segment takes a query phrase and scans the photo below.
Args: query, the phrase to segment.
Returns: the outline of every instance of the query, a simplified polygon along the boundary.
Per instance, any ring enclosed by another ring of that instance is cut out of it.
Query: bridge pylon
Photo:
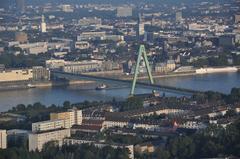
[[[143,57],[143,61],[144,60],[148,75],[149,80],[151,84],[154,84],[154,81],[152,76],[151,71],[149,64],[149,63],[146,52],[145,47],[145,46],[141,44],[138,51],[138,55],[137,62],[135,68],[134,76],[131,89],[130,96],[133,96],[134,94],[137,78],[137,77],[139,73],[139,66],[141,61],[141,57]]]

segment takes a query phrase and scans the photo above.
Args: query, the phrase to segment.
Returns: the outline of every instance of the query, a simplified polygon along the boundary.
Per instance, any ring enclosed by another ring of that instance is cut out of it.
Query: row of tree
[[[39,102],[32,104],[25,105],[23,104],[19,104],[7,112],[12,113],[22,115],[26,117],[26,120],[22,121],[9,120],[9,121],[4,122],[0,122],[0,129],[8,129],[6,130],[13,129],[25,129],[30,130],[31,128],[32,123],[35,122],[47,120],[49,120],[50,115],[49,114],[53,112],[65,111],[73,107],[77,107],[78,109],[89,108],[87,107],[98,106],[104,103],[103,102],[99,102],[93,101],[94,102],[85,101],[81,103],[72,104],[68,101],[65,101],[63,104],[58,106],[53,104],[49,106],[44,105]]]
[[[45,63],[45,59],[47,59],[48,58],[44,56],[46,55],[28,55],[30,56],[22,55],[18,55],[16,56],[12,54],[5,54],[7,53],[0,55],[0,64],[4,64],[7,68],[26,68],[34,66],[43,66]]]
[[[231,94],[223,94],[218,92],[208,91],[203,94],[196,94],[192,96],[193,100],[195,100],[199,103],[214,102],[221,101],[227,103],[225,104],[230,104],[239,103],[240,101],[240,88],[232,88],[232,89],[230,93]]]
[[[87,144],[79,145],[71,145],[69,146],[65,145],[61,148],[57,147],[54,142],[50,142],[46,144],[41,152],[29,152],[27,149],[23,148],[11,148],[3,150],[0,149],[0,159],[107,159],[127,159],[129,154],[128,150],[126,149],[119,149],[121,148],[116,149],[112,148],[113,147],[107,146],[102,148],[98,148],[92,145],[85,145]]]
[[[158,148],[153,154],[148,154],[138,155],[138,159],[150,159],[154,158],[159,159],[157,158],[164,159],[188,159],[211,158],[215,158],[219,157],[222,158],[232,156],[236,157],[240,157],[240,120],[239,120],[228,126],[225,130],[222,126],[212,125],[206,129],[196,133],[192,135],[182,135],[169,139],[166,144],[165,148]]]

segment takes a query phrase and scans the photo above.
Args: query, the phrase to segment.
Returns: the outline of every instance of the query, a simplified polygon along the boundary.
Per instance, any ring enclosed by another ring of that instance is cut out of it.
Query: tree
[[[170,157],[170,154],[168,150],[158,148],[155,152],[157,158],[162,159],[170,159],[171,155]]]
[[[237,115],[238,114],[234,111],[236,110],[230,109],[229,110],[228,109],[225,115],[225,116],[230,117]]]
[[[170,151],[171,156],[174,158],[185,159],[189,159],[193,158],[195,151],[195,145],[192,139],[192,138],[185,136],[180,136],[182,137],[178,137],[170,140],[168,147]]]
[[[123,111],[125,111],[130,110],[143,108],[143,99],[139,97],[131,97],[127,99],[127,101],[122,104],[121,109]]]
[[[26,108],[27,107],[23,104],[20,104],[16,106],[16,111],[24,111]]]
[[[202,148],[202,156],[205,157],[218,157],[219,153],[222,152],[223,148],[222,145],[216,143],[210,140],[209,142],[208,140]]]
[[[71,104],[70,101],[64,101],[63,106],[64,109],[70,109],[71,108]]]

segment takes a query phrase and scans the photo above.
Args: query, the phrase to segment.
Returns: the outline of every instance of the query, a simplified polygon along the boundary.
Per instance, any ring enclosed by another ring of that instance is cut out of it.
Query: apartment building
[[[7,70],[0,71],[0,82],[7,82],[22,81],[27,81],[32,79],[33,77],[32,69],[18,69],[10,70],[11,69]]]
[[[6,149],[7,147],[7,135],[6,130],[0,130],[0,149]]]
[[[26,81],[35,81],[50,80],[50,70],[45,68],[41,66],[36,66],[31,69],[4,69],[0,71],[0,82],[9,82]]]
[[[69,109],[69,110],[65,112],[55,113],[51,113],[50,116],[50,120],[58,120],[60,119],[65,120],[69,120],[69,127],[72,127],[72,125],[81,125],[82,123],[82,110],[80,110],[73,108],[74,109]]]
[[[70,128],[70,122],[69,120],[57,119],[55,120],[42,121],[40,122],[32,123],[32,132],[36,133],[37,132],[47,131],[57,129],[66,128]]]
[[[37,133],[33,133],[29,134],[29,151],[37,151],[35,150],[41,151],[43,148],[44,144],[48,143],[48,142],[52,141],[56,142],[57,145],[61,147],[63,144],[63,139],[69,137],[70,137],[70,129],[56,129],[58,130],[53,130],[42,132]]]

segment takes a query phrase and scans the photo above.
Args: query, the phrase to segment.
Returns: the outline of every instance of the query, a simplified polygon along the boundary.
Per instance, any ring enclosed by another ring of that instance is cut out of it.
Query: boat
[[[96,90],[103,90],[107,88],[107,85],[103,84],[102,84],[98,86],[97,85]]]
[[[27,88],[35,88],[37,87],[31,84],[27,84]]]

